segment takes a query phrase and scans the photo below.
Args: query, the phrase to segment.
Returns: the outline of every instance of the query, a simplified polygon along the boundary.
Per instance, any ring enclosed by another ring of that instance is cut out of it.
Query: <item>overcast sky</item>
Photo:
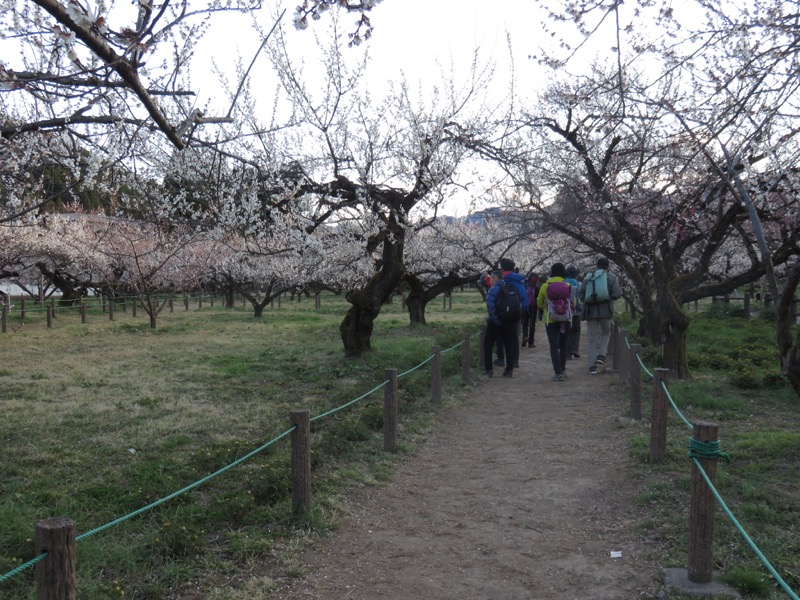
[[[496,63],[503,72],[510,70],[506,34],[511,36],[516,75],[528,86],[542,79],[542,73],[535,61],[528,58],[541,38],[541,30],[538,3],[528,0],[507,0],[495,3],[481,0],[385,0],[368,13],[374,27],[373,38],[360,46],[349,50],[355,53],[370,52],[369,78],[377,84],[381,81],[398,80],[402,71],[409,82],[432,86],[441,80],[441,69],[449,70],[452,63],[456,77],[466,75],[477,47],[482,63]],[[199,105],[215,94],[215,79],[208,72],[208,64],[212,55],[220,66],[232,60],[237,49],[248,62],[258,46],[256,38],[248,32],[241,18],[215,17],[205,42],[198,48],[194,82],[200,93]],[[304,31],[295,31],[292,22],[293,11],[299,0],[287,0],[283,5],[287,9],[283,22],[290,44],[314,46],[314,31],[325,33],[327,15]],[[345,32],[353,32],[358,15],[339,12],[341,27]],[[259,17],[263,26],[269,28],[273,12],[266,8]]]
[[[545,16],[537,1],[529,0],[505,0],[501,3],[483,0],[384,0],[368,14],[374,28],[372,39],[347,51],[359,56],[368,50],[370,58],[366,75],[373,97],[380,97],[381,86],[390,81],[398,82],[403,76],[415,91],[418,83],[423,94],[452,74],[457,84],[466,82],[476,49],[481,65],[495,64],[494,78],[490,87],[497,92],[499,99],[506,96],[513,57],[516,93],[523,98],[531,98],[547,81],[549,74],[530,57],[549,36],[543,30],[541,23]],[[237,50],[248,64],[260,43],[241,17],[220,15],[214,19],[205,40],[198,48],[192,85],[198,93],[197,103],[201,106],[216,95],[221,97],[215,77],[207,66],[213,56],[218,66],[233,65]],[[282,22],[293,57],[297,48],[315,47],[315,33],[326,36],[331,16],[326,13],[321,21],[312,22],[306,31],[297,31],[293,24],[293,14],[299,0],[285,0],[286,13]],[[267,58],[262,55],[250,78],[258,96],[270,98],[274,95],[275,85]],[[266,3],[258,18],[264,30],[269,30],[277,13],[278,2]],[[358,14],[339,11],[340,27],[345,33],[354,32]],[[449,207],[447,213],[462,216],[470,209],[465,203]],[[595,58],[584,53],[584,64]],[[220,101],[220,110],[227,111],[227,103]]]

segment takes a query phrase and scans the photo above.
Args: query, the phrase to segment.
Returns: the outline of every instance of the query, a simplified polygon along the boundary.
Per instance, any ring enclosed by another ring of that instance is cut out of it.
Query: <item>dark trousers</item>
[[[580,341],[581,335],[581,320],[580,315],[575,315],[572,319],[569,338],[569,349],[571,353],[579,354]]]
[[[502,343],[505,357],[515,357],[514,342],[515,338],[518,342],[516,335],[517,322],[507,323],[498,326],[487,322],[483,348],[485,370],[492,371],[492,355],[495,344],[499,339]],[[513,372],[514,360],[506,360],[505,372]]]
[[[519,353],[520,347],[518,331],[520,326],[520,321],[513,323],[513,352],[510,356],[514,359],[511,361],[513,365],[518,366],[519,362]],[[498,336],[496,343],[496,353],[498,360],[505,361],[506,351],[505,353],[504,342],[502,336]]]
[[[551,359],[555,375],[559,375],[565,372],[568,354],[569,334],[571,323],[566,322],[562,323],[547,323],[546,329],[549,345]]]
[[[522,340],[527,343],[528,346],[534,346],[534,337],[536,324],[537,308],[533,307],[528,312],[524,313],[522,321]]]

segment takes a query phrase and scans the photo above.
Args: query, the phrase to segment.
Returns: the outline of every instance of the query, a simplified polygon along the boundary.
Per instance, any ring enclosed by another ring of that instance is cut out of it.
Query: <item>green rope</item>
[[[780,576],[775,569],[748,535],[726,504],[716,489],[705,471],[702,467],[697,458],[693,458],[695,464],[715,498],[717,502],[746,542],[754,552],[764,566],[792,600],[800,600],[797,595]]]
[[[789,596],[793,600],[800,600],[798,596],[781,577],[753,541],[730,510],[714,486],[699,462],[699,458],[720,459],[730,462],[730,456],[726,453],[721,451],[720,441],[712,442],[704,442],[691,438],[688,455],[694,462],[709,488],[712,492],[717,502],[743,538],[775,580]],[[692,430],[694,425],[687,420],[678,408],[671,396],[663,378],[660,383],[668,399],[679,418]],[[637,355],[642,368],[653,376],[645,367]]]
[[[441,351],[441,354],[445,354],[451,351],[456,349],[464,344],[464,341],[462,341],[447,349]]]
[[[297,427],[295,426],[282,433],[253,451],[203,478],[179,490],[148,505],[99,527],[77,536],[75,541],[80,541],[94,535],[141,514],[201,485],[209,480],[242,463],[292,432]],[[310,421],[315,421],[339,411],[359,401],[375,392],[389,383],[389,380],[385,380],[373,389],[358,397],[338,407],[310,419]],[[0,582],[7,580],[39,562],[46,557],[48,553],[44,553],[39,556],[21,565],[4,575],[0,576]],[[398,378],[417,370],[436,356],[432,355],[419,364],[398,376]],[[441,354],[451,351],[464,344],[464,340],[441,352]],[[480,332],[470,337],[476,337]]]
[[[416,366],[398,375],[398,378],[401,378],[419,369],[426,364],[432,360],[436,356],[433,354],[426,359],[422,362]]]
[[[653,377],[654,379],[654,374],[650,371],[647,368],[643,362],[641,356],[637,353],[635,356],[642,370],[647,374],[649,378],[646,382],[652,381]]]
[[[310,419],[310,421],[314,421],[322,418],[332,414],[352,405],[353,404],[365,398],[386,385],[391,381],[387,379],[371,390],[360,396],[342,405]]]
[[[693,429],[693,425],[682,413],[679,409],[674,401],[671,396],[664,380],[663,379],[659,381],[673,409],[681,420],[691,429]]]
[[[80,541],[138,515],[199,486],[209,480],[238,465],[264,450],[269,446],[286,436],[294,430],[296,426],[293,427],[282,433],[253,451],[226,466],[187,486],[165,497],[135,511],[97,528],[80,535],[76,536],[76,541]]]
[[[722,459],[729,463],[731,462],[730,456],[721,450],[721,443],[719,440],[715,441],[702,441],[695,438],[690,438],[688,457],[694,459],[711,459],[713,460]]]
[[[0,576],[0,582],[8,580],[42,560],[48,555],[45,551],[44,553],[25,563],[17,567],[4,575]]]

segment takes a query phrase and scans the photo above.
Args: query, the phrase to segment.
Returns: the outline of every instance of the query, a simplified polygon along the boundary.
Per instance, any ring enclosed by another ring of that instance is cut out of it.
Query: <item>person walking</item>
[[[483,346],[484,361],[485,369],[481,375],[491,378],[493,374],[492,364],[492,355],[495,344],[499,338],[502,342],[506,357],[512,357],[518,319],[501,319],[501,304],[510,305],[510,301],[501,297],[505,292],[504,287],[512,288],[513,285],[504,281],[501,271],[497,270],[491,273],[491,282],[492,286],[488,291],[486,300],[487,310],[487,322]],[[505,366],[503,376],[509,378],[513,376],[514,363],[510,359]],[[517,310],[522,311],[522,296],[517,296]],[[512,291],[516,294],[516,287]]]
[[[534,342],[535,328],[538,310],[537,303],[537,297],[539,289],[539,278],[537,273],[531,273],[526,282],[526,289],[529,306],[528,310],[523,314],[522,325],[522,347],[527,347],[532,348],[535,346]]]
[[[567,276],[566,281],[570,284],[573,297],[574,310],[570,329],[568,346],[569,350],[569,356],[573,358],[580,358],[581,321],[582,303],[580,299],[580,289],[581,285],[578,280],[579,270],[575,265],[571,264],[566,267]]]
[[[552,264],[550,276],[541,287],[537,297],[537,305],[543,312],[543,319],[548,340],[552,365],[554,373],[551,381],[562,382],[566,379],[566,367],[568,352],[569,332],[572,321],[572,295],[570,286],[566,281],[566,269],[563,263],[559,262]]]
[[[521,308],[523,315],[529,308],[525,286],[525,277],[518,272],[514,260],[510,258],[502,258],[499,262],[503,280],[507,283],[514,286],[522,302]],[[499,366],[512,364],[514,368],[519,368],[519,356],[520,346],[519,337],[520,323],[522,316],[515,323],[512,348],[514,352],[510,355],[505,352],[501,342],[498,343],[497,352],[497,358],[493,364]]]
[[[582,319],[587,322],[587,362],[590,374],[598,374],[598,366],[606,365],[606,354],[610,337],[610,326],[614,313],[614,301],[622,296],[622,291],[617,277],[609,271],[609,262],[607,258],[601,257],[596,260],[596,270],[586,275],[580,293],[580,297],[583,303]]]

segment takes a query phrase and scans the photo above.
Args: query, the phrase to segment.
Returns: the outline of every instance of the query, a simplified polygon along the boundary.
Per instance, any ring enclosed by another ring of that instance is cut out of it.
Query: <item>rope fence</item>
[[[310,422],[325,418],[349,407],[370,396],[381,389],[385,389],[383,409],[384,451],[395,452],[397,445],[397,415],[398,379],[411,374],[431,362],[431,400],[438,404],[442,399],[442,367],[441,356],[461,347],[461,371],[463,384],[469,382],[471,367],[470,340],[483,333],[479,332],[472,335],[464,335],[461,341],[444,350],[437,346],[432,346],[432,354],[415,366],[398,375],[397,369],[386,369],[384,381],[362,395],[317,416],[311,418],[308,410],[290,410],[290,428],[274,437],[254,450],[212,473],[166,496],[130,513],[77,536],[74,521],[65,517],[54,517],[43,520],[36,524],[34,543],[39,555],[0,577],[0,583],[9,580],[33,567],[36,568],[35,578],[38,598],[73,600],[77,599],[76,543],[138,516],[196,488],[252,458],[280,440],[291,435],[291,473],[292,507],[295,513],[309,510],[311,505],[311,437]]]
[[[254,450],[212,473],[152,503],[83,534],[76,535],[74,522],[64,516],[46,519],[36,524],[35,547],[40,554],[0,577],[0,584],[35,566],[38,597],[74,600],[77,596],[75,544],[155,508],[201,485],[252,458],[285,437],[291,436],[292,509],[296,512],[307,511],[311,505],[311,423],[342,411],[384,389],[383,410],[384,452],[395,452],[397,445],[397,416],[398,380],[412,374],[430,363],[432,403],[440,403],[442,399],[442,357],[460,348],[461,381],[468,384],[471,373],[471,341],[477,337],[483,338],[484,328],[476,333],[463,336],[462,340],[447,349],[433,345],[430,355],[413,367],[400,373],[395,369],[386,369],[384,380],[368,392],[312,418],[307,410],[290,411],[290,427]],[[657,368],[649,370],[641,358],[641,344],[630,343],[628,333],[614,322],[611,332],[611,368],[618,373],[621,382],[630,386],[630,416],[637,421],[642,418],[642,382],[652,383],[649,460],[654,463],[662,462],[666,456],[669,407],[692,432],[687,453],[692,462],[688,565],[687,574],[689,581],[697,584],[708,583],[712,581],[714,504],[718,504],[751,549],[776,582],[792,600],[800,600],[756,545],[730,510],[714,485],[717,462],[731,458],[721,450],[717,424],[704,421],[691,422],[680,410],[668,390],[669,370]],[[58,596],[50,592],[59,588]],[[49,318],[53,307],[48,307]],[[479,352],[479,363],[484,354]]]
[[[669,370],[657,368],[652,371],[648,370],[641,358],[641,344],[629,343],[627,332],[615,322],[612,327],[610,345],[612,349],[613,369],[618,372],[621,383],[629,385],[631,418],[641,420],[641,408],[643,375],[647,375],[647,382],[653,382],[650,422],[650,437],[649,460],[654,463],[661,462],[666,457],[668,407],[672,407],[673,412],[694,433],[690,439],[687,455],[692,461],[691,493],[689,523],[689,546],[687,575],[690,583],[703,584],[712,582],[714,502],[718,504],[747,544],[783,591],[793,600],[800,600],[796,592],[792,590],[757,546],[728,507],[714,485],[717,461],[721,459],[730,462],[730,456],[721,450],[721,444],[718,438],[718,426],[714,423],[703,421],[692,423],[680,410],[668,389]]]

